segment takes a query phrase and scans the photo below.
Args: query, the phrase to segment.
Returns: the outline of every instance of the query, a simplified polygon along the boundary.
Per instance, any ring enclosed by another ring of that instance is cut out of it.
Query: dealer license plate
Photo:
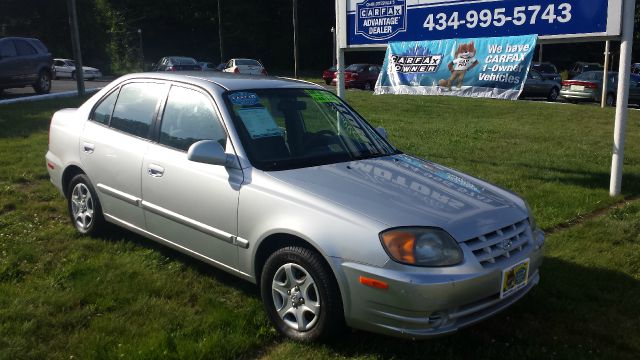
[[[509,296],[526,286],[528,281],[530,259],[526,259],[502,271],[502,277],[500,297],[504,298]]]
[[[584,86],[580,85],[571,85],[571,90],[578,91],[582,91],[586,88]]]

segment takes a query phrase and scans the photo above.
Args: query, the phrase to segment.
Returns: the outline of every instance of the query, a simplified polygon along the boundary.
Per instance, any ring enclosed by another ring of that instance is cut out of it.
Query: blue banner
[[[589,34],[602,34],[606,32],[610,0],[421,0],[349,0],[357,1],[347,14],[348,46],[384,44],[390,41],[413,41],[455,38],[469,38],[534,34],[541,36]]]
[[[376,84],[375,94],[449,95],[454,96],[495,98],[516,100],[520,95],[530,67],[537,39],[536,35],[509,37],[453,39],[415,42],[399,42],[389,43],[380,75]]]

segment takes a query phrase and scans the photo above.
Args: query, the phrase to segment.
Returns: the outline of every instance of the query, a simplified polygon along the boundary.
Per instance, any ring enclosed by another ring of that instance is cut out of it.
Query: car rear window
[[[90,119],[104,125],[109,125],[115,102],[116,102],[118,91],[114,91],[103,99],[95,109]]]
[[[198,64],[196,60],[192,58],[180,57],[178,58],[172,58],[171,61],[173,64],[178,65],[196,65]]]
[[[150,126],[156,114],[156,110],[158,102],[165,93],[165,85],[156,83],[131,83],[123,86],[118,97],[110,124],[114,128],[142,138],[148,137]]]
[[[554,65],[548,64],[534,64],[533,67],[536,70],[542,73],[557,73],[557,70]]]
[[[249,59],[238,59],[235,61],[236,65],[255,66],[261,66],[261,65],[258,61]]]

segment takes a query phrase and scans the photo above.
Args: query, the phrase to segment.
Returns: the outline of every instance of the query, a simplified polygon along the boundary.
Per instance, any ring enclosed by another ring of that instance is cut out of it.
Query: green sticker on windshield
[[[317,102],[320,103],[339,103],[339,99],[332,93],[327,91],[319,90],[306,90],[305,92]]]

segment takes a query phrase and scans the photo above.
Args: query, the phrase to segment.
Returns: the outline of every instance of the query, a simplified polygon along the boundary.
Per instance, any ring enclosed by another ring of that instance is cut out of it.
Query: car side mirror
[[[188,160],[201,163],[224,166],[227,161],[227,156],[222,147],[218,142],[211,140],[201,140],[191,145],[188,150],[187,156]]]
[[[377,127],[375,130],[380,136],[386,140],[388,140],[388,134],[385,128],[383,127]]]

